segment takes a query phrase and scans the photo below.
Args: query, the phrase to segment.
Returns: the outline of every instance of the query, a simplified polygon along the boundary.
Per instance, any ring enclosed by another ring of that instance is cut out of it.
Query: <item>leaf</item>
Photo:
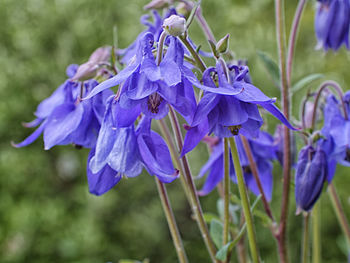
[[[223,239],[223,225],[219,220],[215,219],[213,219],[210,224],[210,234],[214,242],[218,249],[222,247]]]
[[[215,219],[219,220],[220,218],[216,215],[212,213],[204,213],[203,216],[206,223],[210,223],[213,219]]]
[[[229,252],[233,249],[243,236],[246,230],[246,223],[244,223],[244,224],[234,240],[230,242],[225,245],[217,252],[216,257],[216,258],[220,260],[224,260],[226,259]]]
[[[280,87],[280,73],[279,68],[277,64],[268,54],[263,52],[264,51],[257,51],[257,53],[262,62],[263,62],[266,69],[270,75],[274,83],[277,87]]]
[[[292,94],[293,94],[298,91],[312,83],[314,81],[323,77],[323,74],[317,73],[306,76],[297,82],[297,83],[293,85],[292,90],[291,88]]]

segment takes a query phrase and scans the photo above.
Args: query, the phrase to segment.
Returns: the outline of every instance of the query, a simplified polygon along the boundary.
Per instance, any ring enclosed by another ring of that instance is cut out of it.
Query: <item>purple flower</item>
[[[322,47],[326,50],[331,49],[338,50],[341,45],[344,43],[349,50],[349,39],[350,17],[350,0],[318,0],[315,21],[315,28],[316,34],[318,41],[318,47]]]
[[[189,74],[190,70],[183,65],[183,49],[181,45],[175,37],[170,37],[170,43],[168,48],[166,54],[158,66],[153,55],[153,35],[146,32],[140,40],[139,49],[134,62],[128,66],[115,76],[99,85],[85,99],[89,99],[105,89],[121,84],[119,101],[121,107],[127,110],[139,106],[144,114],[152,118],[159,119],[163,118],[168,112],[168,103],[172,105],[181,114],[189,121],[192,117],[194,108],[196,104],[193,89],[191,83],[187,79],[185,73]]]
[[[308,145],[301,149],[299,154],[296,172],[295,177],[295,197],[298,210],[310,211],[320,196],[322,191],[323,186],[328,174],[327,155],[320,147],[316,147],[316,151],[312,146]]]
[[[87,173],[90,192],[97,195],[102,194],[106,192],[119,182],[122,176],[131,177],[139,176],[144,166],[149,174],[157,176],[163,183],[170,183],[178,177],[178,171],[174,169],[168,148],[161,136],[151,130],[151,118],[143,117],[135,131],[133,122],[129,122],[130,118],[119,119],[116,114],[121,110],[119,103],[111,96],[108,100],[105,113],[95,148],[91,152],[89,157]],[[139,115],[138,111],[131,111],[124,114],[135,115]]]
[[[263,188],[265,194],[268,200],[271,200],[272,194],[272,186],[273,182],[272,173],[272,161],[276,159],[275,148],[272,136],[265,132],[260,132],[259,137],[255,139],[248,139],[252,152],[255,161],[257,166],[259,175]],[[198,177],[203,177],[209,170],[209,174],[202,188],[199,192],[200,195],[205,195],[211,192],[215,188],[218,183],[222,181],[224,177],[223,161],[223,149],[222,140],[220,140],[218,144],[213,147],[212,153],[207,163],[202,168]],[[260,194],[259,190],[251,170],[249,161],[243,147],[242,142],[239,136],[235,137],[240,160],[243,169],[245,182],[248,188],[256,195]],[[231,153],[230,156],[230,176],[233,182],[237,183]]]
[[[35,140],[43,133],[45,148],[46,150],[56,145],[74,144],[80,147],[90,148],[94,146],[100,126],[101,118],[104,112],[106,99],[112,92],[107,90],[100,94],[91,101],[81,101],[81,91],[88,94],[98,83],[94,80],[89,80],[82,83],[68,80],[58,88],[51,96],[40,103],[35,114],[37,119],[24,125],[27,127],[32,127],[40,125],[30,136],[20,143],[13,145],[17,147],[27,146]],[[67,68],[67,74],[69,78],[73,77],[77,68],[76,64]]]
[[[235,70],[229,74],[230,81],[227,80],[226,74],[221,63],[217,62],[216,68],[208,68],[203,74],[203,85],[199,83],[196,78],[188,78],[192,83],[205,91],[203,96],[197,107],[191,124],[192,128],[187,132],[182,155],[192,150],[206,134],[214,133],[217,137],[229,137],[240,134],[250,137],[257,137],[263,120],[259,112],[257,105],[259,105],[267,110],[291,129],[295,129],[274,104],[275,100],[268,97],[257,88],[246,81],[248,72],[248,67],[231,67]],[[213,79],[217,74],[218,80],[218,87],[215,83]]]

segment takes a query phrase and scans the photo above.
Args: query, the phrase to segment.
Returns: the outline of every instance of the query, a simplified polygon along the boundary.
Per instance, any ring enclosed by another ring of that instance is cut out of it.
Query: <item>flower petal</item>
[[[260,104],[262,107],[268,111],[278,119],[289,128],[292,130],[300,130],[297,128],[293,127],[280,110],[273,104]]]
[[[45,128],[47,121],[45,120],[34,132],[23,141],[19,143],[11,143],[12,145],[13,146],[17,148],[23,147],[28,145],[35,141],[41,134]]]
[[[209,129],[208,118],[204,118],[198,125],[190,128],[187,132],[185,137],[184,142],[183,148],[181,152],[181,156],[183,156],[187,153],[194,149],[197,145],[202,139],[209,131]]]
[[[107,192],[112,188],[121,180],[122,176],[116,171],[112,169],[107,165],[106,165],[97,173],[93,173],[89,168],[89,164],[94,155],[95,151],[96,150],[92,149],[89,154],[88,160],[87,171],[87,176],[89,188],[90,193],[94,194],[98,196],[103,194]]]
[[[220,96],[216,95],[218,94],[209,93],[205,93],[198,105],[195,113],[193,119],[191,126],[196,126],[205,119],[213,108],[217,105],[220,100]]]

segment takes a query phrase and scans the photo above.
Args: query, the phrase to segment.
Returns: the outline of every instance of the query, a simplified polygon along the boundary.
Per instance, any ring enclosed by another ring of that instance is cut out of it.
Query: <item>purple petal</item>
[[[146,167],[149,172],[156,176],[164,183],[169,183],[178,178],[178,171],[174,169],[171,158],[170,153],[166,144],[160,135],[152,131],[150,135],[144,134],[140,134],[137,139],[141,156]]]
[[[23,141],[19,143],[11,143],[14,147],[18,148],[26,146],[30,144],[34,141],[40,136],[44,129],[46,125],[47,121],[45,120],[34,132]]]
[[[272,99],[268,97],[262,92],[257,88],[251,84],[247,83],[243,81],[235,81],[233,85],[235,89],[233,90],[238,90],[243,91],[234,96],[238,99],[245,102],[256,103],[258,104],[263,103],[271,103],[275,102],[276,99]],[[227,94],[230,95],[232,94]]]
[[[94,194],[98,196],[103,194],[110,190],[112,188],[120,181],[122,177],[119,173],[112,169],[107,165],[102,168],[98,173],[93,173],[89,168],[89,164],[94,155],[95,151],[96,150],[92,149],[89,154],[88,160],[87,171],[87,176],[89,188],[90,193]]]
[[[163,60],[160,64],[160,70],[162,78],[165,81],[168,86],[173,86],[181,82],[181,72],[177,64],[173,61]]]
[[[208,115],[218,103],[219,102],[221,97],[216,94],[210,93],[205,93],[198,105],[195,113],[193,119],[191,126],[196,126],[205,119]]]
[[[193,127],[190,128],[187,132],[185,137],[184,142],[183,148],[181,152],[181,156],[183,156],[187,153],[194,149],[197,145],[202,139],[209,131],[209,126],[207,118],[204,118],[197,126]]]
[[[138,74],[130,81],[128,89],[125,93],[127,97],[131,99],[136,100],[142,99],[150,95],[158,90],[158,83],[154,82],[148,80],[145,74]]]
[[[223,166],[223,156],[221,156],[213,165],[209,174],[202,188],[198,193],[198,195],[202,195],[201,196],[209,194],[217,185],[219,182],[223,180],[224,175]]]
[[[82,104],[80,103],[76,106],[70,103],[66,103],[56,107],[48,119],[46,127],[44,131],[44,139],[45,149],[47,150],[56,145],[62,144],[67,137],[78,127],[82,119],[84,113],[84,109]]]
[[[244,108],[244,104],[243,107],[240,105],[244,103],[242,103],[238,100],[230,96],[221,96],[218,106],[220,111],[218,121],[218,123],[224,126],[240,125],[248,120],[248,115]]]
[[[298,128],[293,127],[283,114],[275,105],[271,104],[259,104],[268,111],[278,119],[289,128],[292,130],[298,130]]]

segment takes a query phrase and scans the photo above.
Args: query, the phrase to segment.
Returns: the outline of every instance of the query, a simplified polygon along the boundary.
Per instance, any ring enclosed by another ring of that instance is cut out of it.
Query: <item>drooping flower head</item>
[[[324,183],[326,181],[328,172],[327,157],[326,153],[318,146],[315,150],[312,146],[308,145],[301,149],[299,154],[295,177],[295,198],[298,210],[310,211],[320,196],[321,194]]]
[[[284,116],[274,104],[275,100],[268,97],[257,88],[247,81],[248,67],[240,66],[234,66],[228,75],[220,62],[218,62],[215,68],[208,68],[203,74],[203,84],[199,83],[196,78],[191,78],[192,84],[204,90],[204,94],[197,107],[189,130],[186,135],[184,148],[182,154],[189,152],[196,146],[205,135],[213,133],[220,138],[233,136],[241,134],[251,137],[257,137],[263,121],[258,109],[257,104],[264,108],[290,128],[294,129]]]
[[[73,81],[69,79],[59,86],[51,96],[43,101],[39,104],[35,113],[37,118],[31,122],[24,125],[27,127],[34,127],[40,125],[30,136],[20,143],[13,145],[16,147],[23,147],[29,145],[43,133],[44,138],[45,150],[57,145],[73,144],[81,147],[91,148],[95,145],[98,132],[100,127],[101,119],[104,112],[106,99],[113,93],[109,90],[106,90],[90,101],[82,101],[81,98],[84,94],[90,93],[98,83],[96,80],[92,79],[82,82]],[[76,74],[78,67],[77,65],[72,65],[67,68],[67,76],[72,79]]]
[[[260,180],[265,194],[268,200],[271,200],[273,179],[272,174],[272,161],[276,159],[276,148],[274,145],[272,136],[265,132],[260,132],[259,137],[255,139],[248,139],[254,159],[256,163]],[[203,186],[199,193],[201,195],[205,195],[211,192],[224,178],[224,153],[222,140],[216,139],[217,143],[213,144],[211,156],[206,164],[202,168],[198,177],[203,177],[208,171],[209,173]],[[240,136],[235,136],[237,148],[244,175],[245,182],[249,190],[250,190],[256,195],[260,194],[257,184],[251,170],[249,161],[244,149]],[[233,182],[237,183],[234,167],[231,154],[230,155],[230,177]]]
[[[315,29],[319,48],[323,47],[326,51],[329,49],[338,50],[341,45],[345,44],[348,49],[350,48],[349,43],[350,16],[350,0],[318,0],[316,13],[315,20]]]

